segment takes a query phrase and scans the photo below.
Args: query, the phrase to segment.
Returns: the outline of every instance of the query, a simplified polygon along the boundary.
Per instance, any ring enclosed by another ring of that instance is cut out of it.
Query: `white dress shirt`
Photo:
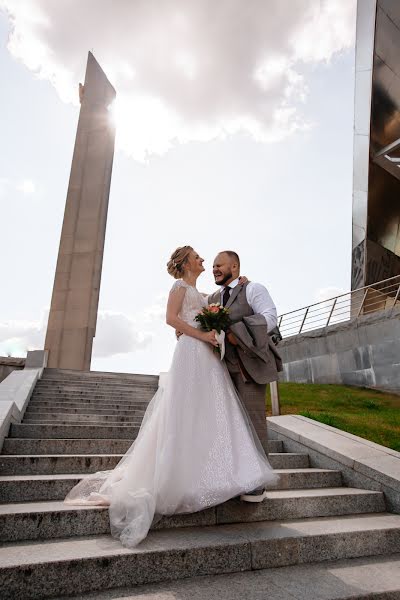
[[[261,284],[253,282],[249,282],[246,288],[246,298],[248,303],[255,314],[262,314],[266,320],[269,333],[277,324],[277,310],[267,289]],[[232,291],[239,283],[239,277],[230,283],[229,286]],[[223,295],[226,285],[221,286],[221,305],[223,302]]]

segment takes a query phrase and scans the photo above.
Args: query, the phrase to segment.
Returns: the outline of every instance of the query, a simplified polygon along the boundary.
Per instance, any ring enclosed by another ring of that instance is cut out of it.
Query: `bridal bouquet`
[[[214,303],[204,307],[201,312],[196,315],[195,320],[199,323],[202,330],[207,331],[216,330],[216,338],[219,345],[213,349],[214,351],[219,353],[222,361],[225,353],[225,345],[224,341],[225,337],[225,332],[228,328],[230,324],[229,310],[218,303]]]

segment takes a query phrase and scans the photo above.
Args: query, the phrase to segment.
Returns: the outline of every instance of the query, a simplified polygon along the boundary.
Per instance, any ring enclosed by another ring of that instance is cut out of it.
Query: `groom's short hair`
[[[237,262],[239,267],[240,267],[240,260],[239,256],[235,251],[229,250],[226,250],[221,252],[222,253],[226,253],[230,258],[231,259]]]

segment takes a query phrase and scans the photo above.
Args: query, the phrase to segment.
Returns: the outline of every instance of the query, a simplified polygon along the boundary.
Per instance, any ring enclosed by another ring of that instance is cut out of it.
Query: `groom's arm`
[[[277,309],[267,289],[262,284],[256,283],[250,283],[246,289],[246,294],[247,300],[255,315],[256,314],[260,314],[264,317],[268,327],[268,332],[272,331],[277,326]]]

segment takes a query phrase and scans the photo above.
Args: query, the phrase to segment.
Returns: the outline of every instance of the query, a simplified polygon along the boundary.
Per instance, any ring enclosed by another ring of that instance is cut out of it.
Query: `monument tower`
[[[117,94],[93,55],[89,51],[84,86],[80,86],[81,105],[64,215],[45,344],[45,349],[49,352],[48,367],[86,371],[90,369],[93,339],[95,335],[108,206],[114,151],[115,131],[110,120],[109,107]]]

